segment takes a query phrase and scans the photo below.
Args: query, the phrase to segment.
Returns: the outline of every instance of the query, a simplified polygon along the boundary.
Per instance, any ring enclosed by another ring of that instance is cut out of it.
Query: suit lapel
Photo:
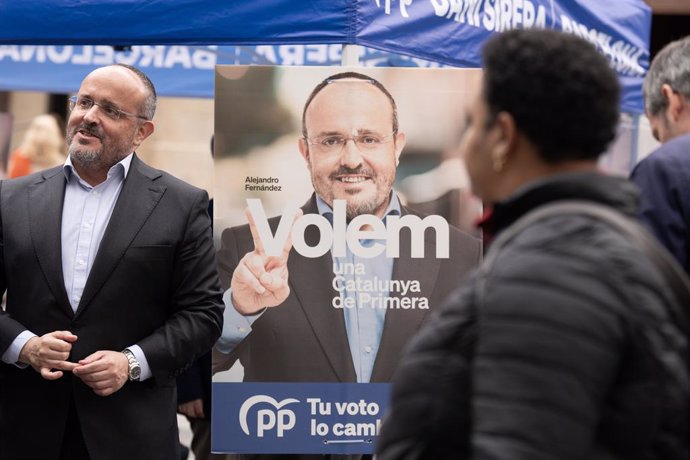
[[[130,168],[108,224],[105,231],[92,268],[89,274],[80,303],[76,312],[76,316],[80,315],[92,300],[115,269],[136,236],[147,220],[165,192],[165,186],[156,185],[153,181],[161,174],[144,164],[134,155]]]
[[[357,380],[349,349],[349,344],[342,310],[332,307],[333,298],[340,294],[332,288],[333,274],[333,264],[330,252],[316,259],[309,259],[293,252],[288,261],[289,276],[291,287],[325,354],[339,380],[345,382],[353,382]],[[313,246],[317,243],[319,236],[318,230],[313,226],[309,226],[305,231],[305,240],[308,245]],[[313,195],[311,200],[303,209],[305,214],[310,213],[318,213]]]
[[[31,237],[41,269],[49,287],[65,312],[71,317],[73,313],[66,294],[62,269],[62,243],[61,239],[62,211],[66,182],[61,166],[45,172],[38,181],[29,187],[28,193],[29,227]]]
[[[414,309],[387,309],[385,317],[383,331],[370,382],[386,382],[390,381],[404,346],[419,328],[430,310],[416,308]],[[425,258],[411,259],[411,240],[409,231],[402,231],[400,235],[400,257],[394,260],[392,279],[410,281],[415,280],[419,281],[421,292],[409,293],[405,296],[413,296],[430,298],[439,272],[441,261],[435,258],[435,237],[425,237]],[[390,297],[404,297],[399,293],[393,293]],[[403,215],[408,213],[403,207]]]

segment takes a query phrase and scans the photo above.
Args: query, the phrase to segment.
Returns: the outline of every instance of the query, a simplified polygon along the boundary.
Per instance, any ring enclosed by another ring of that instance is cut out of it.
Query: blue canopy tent
[[[162,95],[212,97],[213,65],[217,63],[248,63],[257,62],[283,64],[280,52],[270,53],[267,47],[341,44],[365,46],[377,50],[420,58],[451,66],[480,67],[480,46],[491,34],[514,27],[548,27],[573,33],[589,39],[607,56],[618,73],[624,88],[622,110],[633,113],[642,113],[641,81],[649,62],[650,8],[641,0],[620,0],[614,3],[595,0],[330,0],[264,0],[260,2],[239,2],[212,0],[25,0],[0,3],[0,89],[64,92],[75,88],[82,77],[92,68],[114,62],[125,62],[140,66],[154,79]],[[319,59],[318,64],[338,63],[335,59]],[[119,47],[134,47],[119,52],[107,45]],[[242,46],[258,47],[252,53]]]

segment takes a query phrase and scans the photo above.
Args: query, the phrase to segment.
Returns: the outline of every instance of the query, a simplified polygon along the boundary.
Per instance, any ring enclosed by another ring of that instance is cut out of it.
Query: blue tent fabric
[[[213,80],[213,69],[215,64],[238,65],[315,65],[328,66],[340,64],[342,47],[338,44],[229,46],[141,45],[118,51],[107,45],[0,45],[0,90],[29,91],[43,91],[66,94],[76,91],[82,79],[92,70],[100,66],[116,63],[126,63],[140,68],[147,73],[155,85],[159,96],[212,98],[214,93]],[[364,66],[437,66],[439,64],[409,57],[397,55],[373,49],[362,49],[360,63]]]
[[[207,63],[249,63],[236,59],[223,59],[229,53],[235,53],[240,45],[253,46],[355,44],[378,50],[454,66],[481,67],[481,44],[493,34],[510,28],[543,27],[566,31],[589,39],[607,56],[618,73],[623,87],[622,110],[633,113],[643,113],[641,87],[642,79],[649,64],[649,37],[651,26],[651,9],[641,0],[618,0],[614,3],[595,0],[301,0],[264,0],[257,2],[222,0],[24,0],[0,3],[0,89],[23,89],[42,80],[57,80],[63,71],[69,73],[70,90],[76,89],[72,79],[77,72],[76,82],[92,67],[114,62],[129,62],[160,75],[162,95],[209,97],[213,77]],[[130,52],[116,53],[104,45],[126,46],[139,45]],[[284,64],[277,56],[265,64]],[[45,89],[56,90],[46,81]],[[219,57],[205,55],[210,51]],[[77,65],[76,69],[62,70]]]
[[[115,63],[126,63],[140,68],[147,73],[156,86],[158,94],[163,96],[201,97],[213,98],[213,70],[217,60],[217,47],[145,45],[132,47],[128,50],[118,51],[107,45],[0,45],[0,89],[19,91],[44,91],[61,94],[75,92],[78,88],[82,79],[91,71],[98,67]]]
[[[15,44],[60,44],[64,45],[105,44],[114,45],[181,44],[192,45],[225,44],[248,45],[278,43],[341,43],[351,41],[354,33],[349,22],[353,2],[346,0],[301,0],[297,2],[290,0],[235,1],[231,0],[18,0],[0,2],[0,43]]]
[[[608,57],[618,73],[623,89],[622,110],[639,114],[642,110],[641,83],[649,63],[649,35],[651,27],[651,11],[643,1],[630,0],[603,2],[596,0],[559,1],[539,0],[473,0],[457,2],[449,0],[433,0],[426,2],[410,0],[368,2],[359,12],[358,43],[391,52],[412,55],[454,66],[477,67],[481,65],[481,44],[493,34],[512,28],[537,27],[556,29],[577,35],[589,40]]]

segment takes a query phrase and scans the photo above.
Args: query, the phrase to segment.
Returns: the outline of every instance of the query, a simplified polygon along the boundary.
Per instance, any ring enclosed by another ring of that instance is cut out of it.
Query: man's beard
[[[356,199],[348,198],[346,200],[346,215],[348,222],[357,216],[366,214],[371,215],[375,215],[382,203],[377,202],[376,199],[366,200],[361,201]]]
[[[108,169],[120,161],[132,151],[127,146],[131,145],[131,141],[114,144],[104,138],[105,136],[98,128],[84,125],[79,125],[67,135],[68,154],[74,163],[86,169],[92,170],[103,169]],[[78,143],[73,143],[73,137],[80,129],[98,138],[101,144],[101,148],[97,149],[89,148]]]
[[[101,156],[103,149],[90,150],[79,148],[81,146],[74,146],[70,145],[68,152],[73,162],[78,164],[86,168],[96,167],[100,166]]]
[[[328,179],[333,182],[337,181],[338,176],[347,174],[367,176],[376,186],[374,196],[365,198],[356,193],[350,196],[336,198],[333,194],[330,183],[317,180],[312,171],[312,183],[316,192],[326,201],[332,201],[328,204],[333,208],[333,200],[338,199],[346,199],[346,216],[348,221],[360,215],[376,215],[378,211],[382,211],[382,207],[386,205],[395,176],[388,178],[381,178],[371,169],[364,166],[360,166],[356,168],[349,168],[342,166],[329,175]],[[387,179],[385,184],[379,184],[378,179]]]

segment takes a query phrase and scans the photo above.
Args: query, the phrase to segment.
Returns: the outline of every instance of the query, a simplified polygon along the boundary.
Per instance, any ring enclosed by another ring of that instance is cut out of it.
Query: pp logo
[[[251,408],[256,405],[262,403],[267,403],[273,407],[257,409],[256,415],[256,429],[257,437],[263,437],[265,432],[276,429],[277,437],[283,437],[285,432],[294,428],[296,421],[295,413],[289,409],[284,409],[283,407],[299,401],[293,398],[288,398],[280,402],[267,395],[256,395],[248,399],[242,404],[239,414],[239,419],[240,425],[244,433],[249,436],[250,432],[247,419],[248,414]]]

